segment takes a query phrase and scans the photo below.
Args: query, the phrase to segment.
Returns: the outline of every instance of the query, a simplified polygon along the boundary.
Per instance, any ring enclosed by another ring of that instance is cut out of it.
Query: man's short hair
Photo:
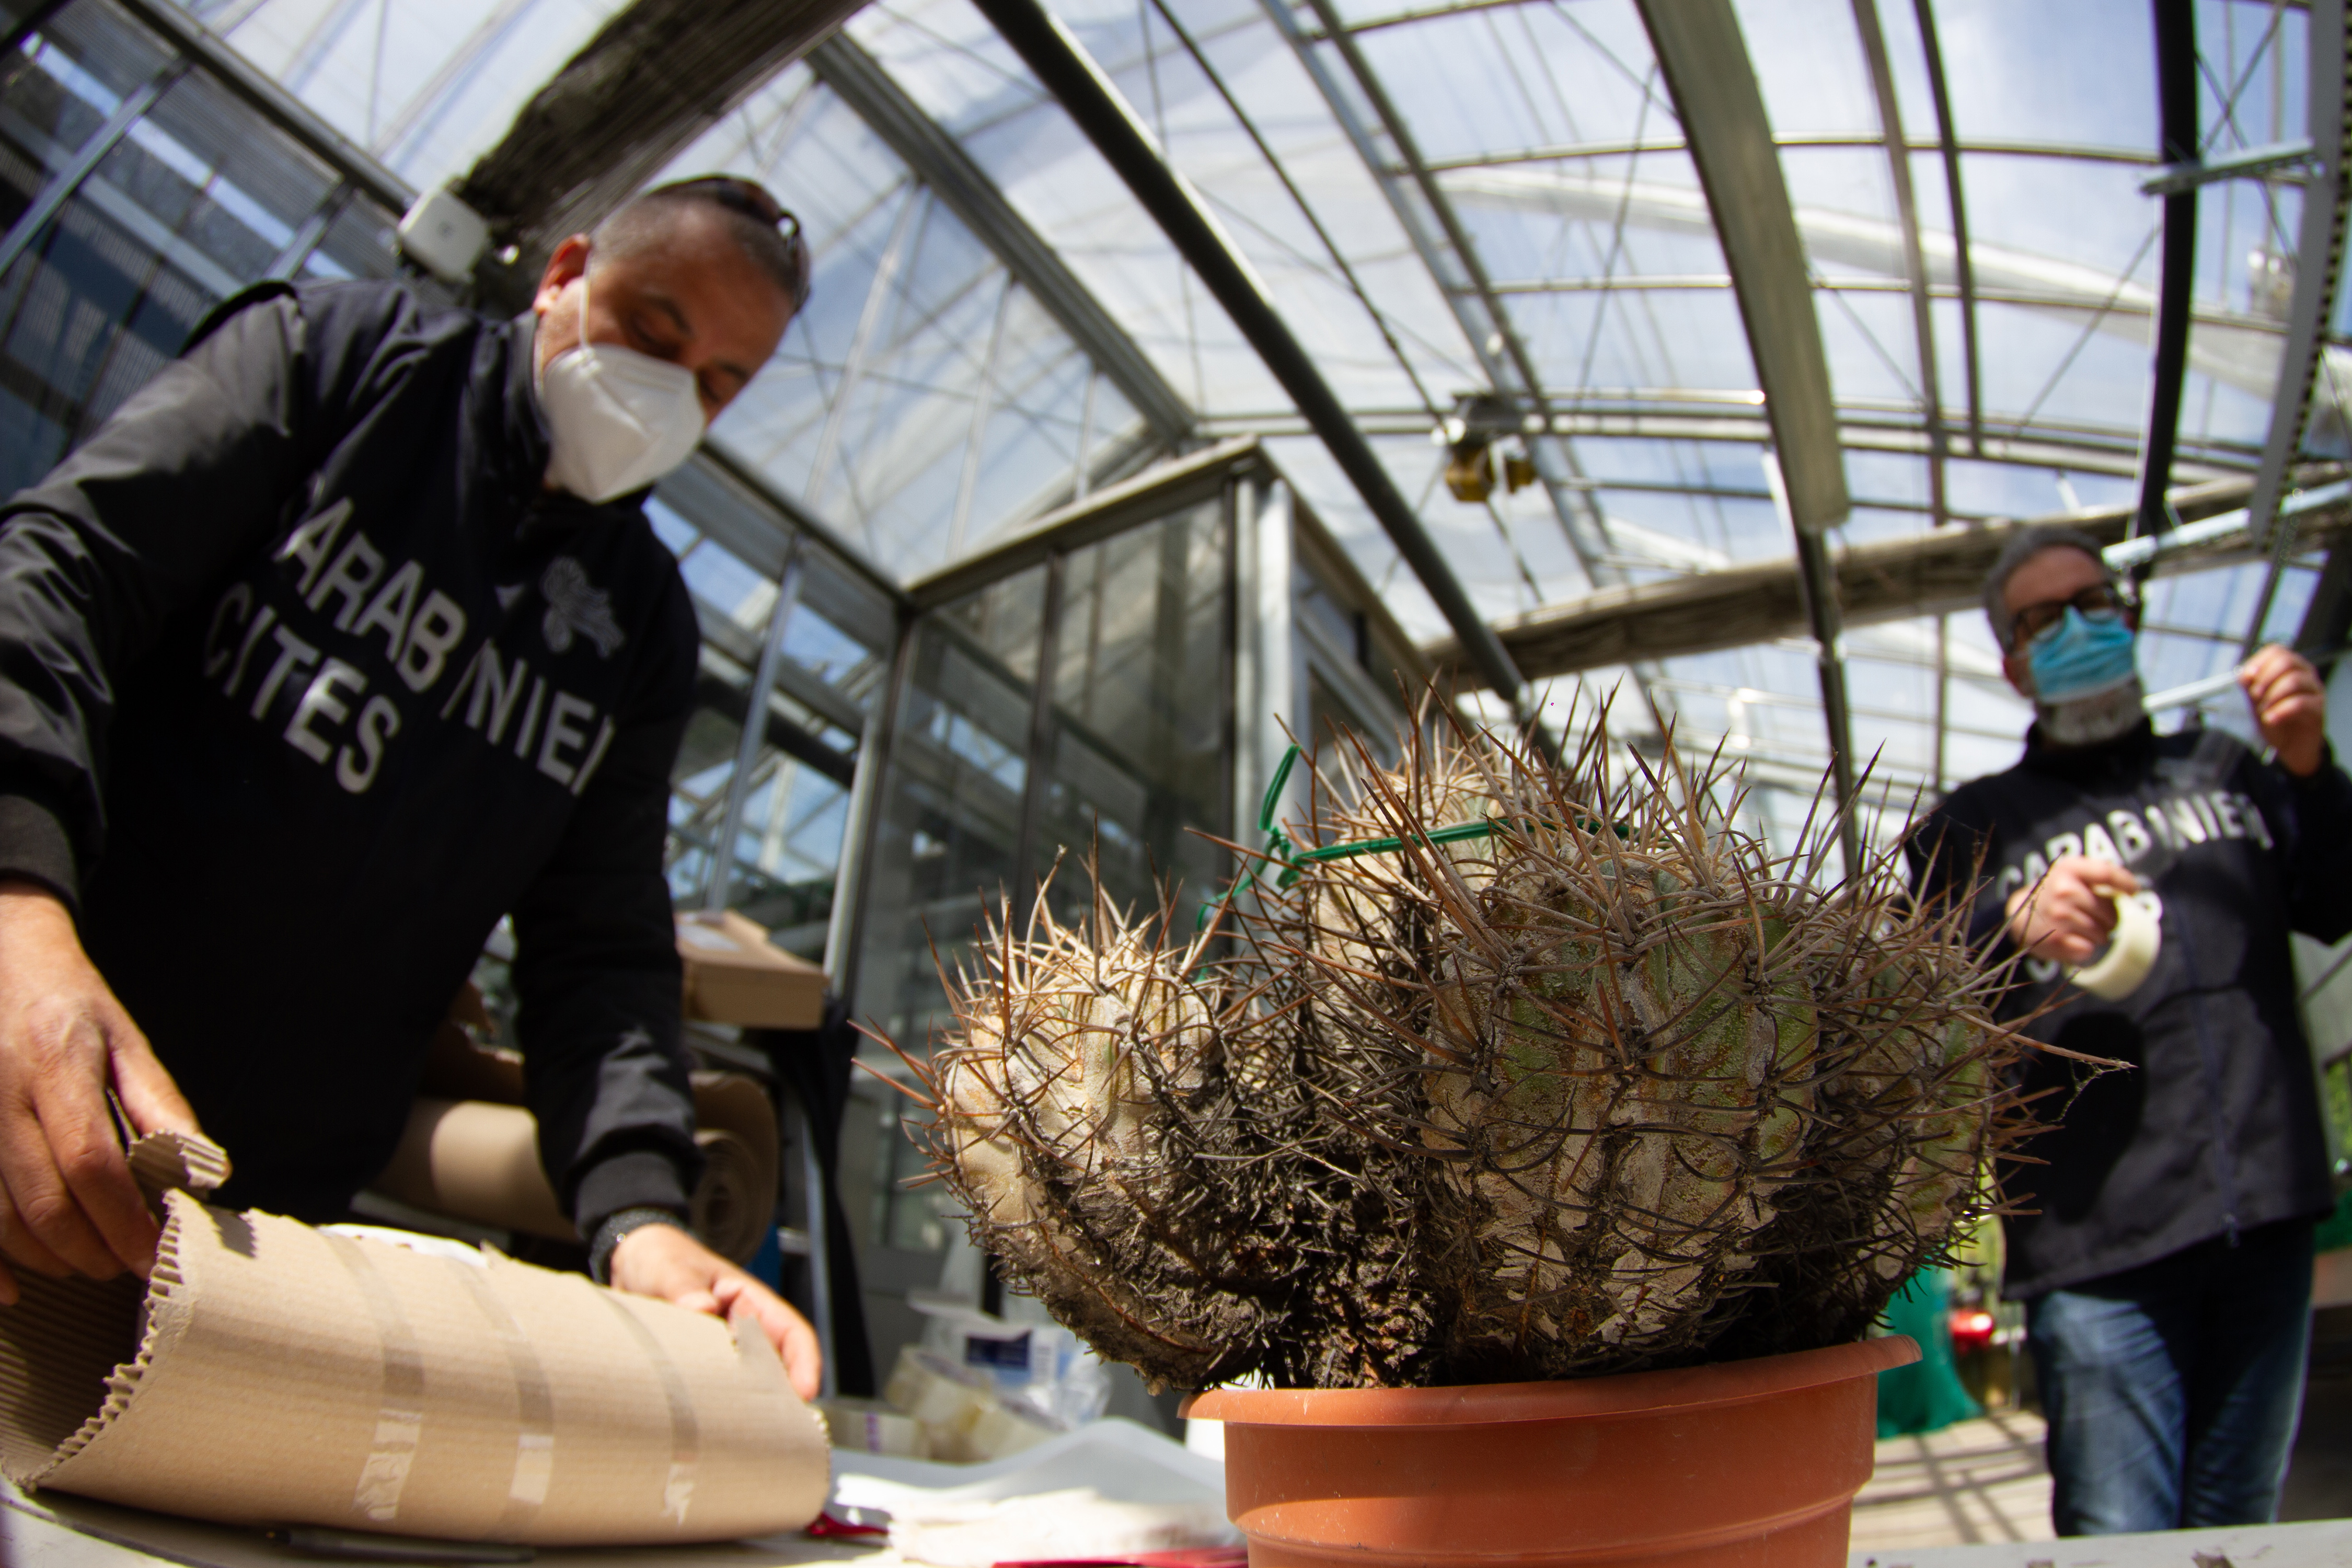
[[[772,199],[756,186],[724,176],[703,176],[661,185],[637,195],[609,215],[590,233],[592,252],[607,260],[645,253],[666,242],[684,211],[699,209],[716,216],[737,247],[772,281],[796,311],[805,300],[809,286],[809,256],[796,219],[775,206]],[[756,193],[756,200],[748,200],[738,192]]]
[[[2010,539],[1984,579],[1983,605],[2000,649],[2010,651],[2016,624],[2006,602],[2006,586],[2011,576],[2029,561],[2049,550],[2064,548],[2080,551],[2098,564],[2110,584],[2117,581],[2117,574],[2107,566],[2104,555],[2105,546],[2096,537],[2082,530],[2062,525],[2036,525],[2021,531]]]

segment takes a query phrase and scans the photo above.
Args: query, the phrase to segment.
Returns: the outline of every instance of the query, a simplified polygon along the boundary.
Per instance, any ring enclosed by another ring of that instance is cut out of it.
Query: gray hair
[[[2060,525],[2037,525],[2021,530],[2009,540],[1983,581],[1983,605],[2000,648],[2010,651],[2016,624],[2005,600],[2008,581],[2029,561],[2051,549],[2077,549],[2098,563],[2110,584],[2120,580],[2103,557],[2105,546],[2096,537],[2082,530]]]
[[[607,261],[652,250],[667,242],[680,216],[688,210],[703,209],[719,222],[730,242],[787,298],[795,312],[805,300],[809,287],[810,258],[796,219],[780,210],[775,220],[754,214],[712,187],[736,184],[722,177],[705,176],[658,186],[635,195],[601,221],[590,234],[591,246],[598,259]],[[790,221],[790,230],[779,229],[779,221]]]

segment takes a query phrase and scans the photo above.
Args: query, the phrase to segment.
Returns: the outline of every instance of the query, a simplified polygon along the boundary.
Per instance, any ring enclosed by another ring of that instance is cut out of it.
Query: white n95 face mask
[[[585,342],[588,292],[584,277],[581,312],[583,342],[550,358],[538,375],[538,391],[550,426],[551,448],[546,477],[552,485],[598,504],[651,484],[688,458],[707,425],[692,372],[623,346]]]

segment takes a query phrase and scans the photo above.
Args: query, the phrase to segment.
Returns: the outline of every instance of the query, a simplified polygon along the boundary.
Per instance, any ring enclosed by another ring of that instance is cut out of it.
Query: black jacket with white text
[[[2269,1223],[2325,1215],[2335,1206],[2314,1071],[2297,1010],[2288,931],[2334,942],[2352,930],[2352,780],[2329,758],[2310,780],[2295,780],[2218,729],[2159,737],[2145,723],[2114,742],[2081,748],[2052,748],[2034,735],[2015,767],[1958,787],[1906,841],[1916,886],[1927,899],[1972,898],[1969,940],[1991,964],[2015,956],[2004,934],[2006,899],[2065,854],[2083,854],[2132,869],[2159,918],[2160,949],[2150,976],[2123,1001],[2107,1003],[2073,987],[2052,961],[2023,960],[1997,1015],[2011,1022],[2057,1001],[2024,1032],[2066,1049],[2132,1064],[2103,1075],[2059,1057],[2031,1053],[2021,1071],[2037,1118],[2061,1123],[2021,1150],[2043,1163],[2004,1166],[2007,1196],[2030,1214],[2008,1219],[2005,1294],[2021,1300],[2119,1273],[2203,1241]]]
[[[222,1201],[326,1221],[386,1164],[405,1122],[426,1044],[499,919],[513,915],[520,1035],[543,1163],[578,1221],[640,1204],[681,1208],[699,1162],[678,1026],[680,976],[662,862],[670,769],[690,710],[698,643],[677,567],[632,498],[598,507],[542,488],[549,443],[530,377],[531,326],[428,304],[390,284],[265,285],[221,307],[184,352],[45,479],[0,506],[0,870],[36,877],[75,902],[85,947],[236,1167]]]

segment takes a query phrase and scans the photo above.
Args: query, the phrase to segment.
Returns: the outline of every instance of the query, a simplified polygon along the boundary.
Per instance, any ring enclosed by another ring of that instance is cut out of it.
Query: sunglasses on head
[[[797,216],[781,205],[772,194],[754,181],[734,175],[707,175],[679,183],[669,189],[690,194],[781,230],[793,258],[792,305],[795,312],[805,304],[809,293],[812,270],[810,254]]]
[[[2137,605],[2115,584],[2102,583],[2087,586],[2068,598],[2039,602],[2018,608],[2013,614],[2012,648],[2021,648],[2035,641],[2060,624],[2070,606],[2086,616],[2103,614],[2136,613]]]

